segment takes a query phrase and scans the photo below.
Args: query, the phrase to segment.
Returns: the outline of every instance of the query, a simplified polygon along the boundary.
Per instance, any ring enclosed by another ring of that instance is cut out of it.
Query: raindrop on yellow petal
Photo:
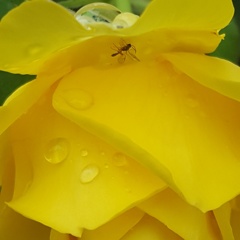
[[[113,163],[115,166],[122,167],[127,165],[127,160],[125,155],[121,153],[117,152],[119,153],[115,153],[113,156]]]
[[[84,91],[77,89],[73,90],[66,91],[64,94],[64,97],[69,106],[73,107],[74,108],[79,110],[83,110],[87,109],[92,106],[93,102],[93,97],[88,93]]]
[[[41,51],[42,47],[42,46],[38,44],[33,44],[35,45],[31,45],[27,47],[27,54],[32,56],[39,53]]]
[[[99,170],[98,166],[91,164],[87,166],[82,170],[80,177],[80,181],[83,183],[89,183],[93,181],[97,176],[99,174]]]
[[[89,153],[87,149],[81,149],[80,154],[83,158],[84,157],[88,156]]]
[[[45,159],[49,162],[53,164],[55,164],[59,163],[63,161],[67,158],[70,149],[69,148],[70,146],[68,141],[64,138],[57,138],[50,140],[45,147],[44,154]]]
[[[79,23],[88,30],[90,30],[93,28],[91,27],[96,28],[96,24],[109,24],[109,28],[110,27],[112,22],[117,15],[120,14],[120,10],[115,7],[112,5],[104,3],[93,3],[85,6],[79,9],[74,16]]]

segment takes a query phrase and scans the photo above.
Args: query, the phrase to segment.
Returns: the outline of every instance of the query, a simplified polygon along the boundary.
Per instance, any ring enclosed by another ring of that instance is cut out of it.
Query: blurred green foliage
[[[240,33],[238,25],[235,17],[228,26],[219,32],[225,34],[225,38],[224,39],[220,44],[214,53],[210,54],[210,55],[226,59],[234,63],[239,64],[240,56]]]
[[[13,8],[17,6],[23,2],[25,0],[0,0],[0,19],[9,11]]]
[[[26,83],[34,79],[36,77],[34,76],[29,75],[11,74],[6,72],[0,71],[0,105],[2,105],[7,97],[14,91],[21,86]]]
[[[225,40],[223,40],[215,52],[211,54],[211,55],[223,58],[238,64],[240,65],[240,0],[233,0],[235,7],[235,15],[233,21],[224,29],[220,32],[226,34]],[[114,5],[123,11],[131,11],[137,14],[141,14],[145,7],[146,7],[150,0],[87,0],[54,0],[64,6],[73,9],[77,9],[82,6],[89,3],[96,2],[106,2]],[[0,106],[8,96],[20,86],[24,84],[29,81],[34,80],[35,76],[12,74],[0,71]],[[25,0],[0,0],[0,19],[9,11],[23,2]]]

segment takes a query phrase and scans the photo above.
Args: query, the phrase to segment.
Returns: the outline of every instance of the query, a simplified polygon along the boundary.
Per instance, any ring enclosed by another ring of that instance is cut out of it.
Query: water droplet
[[[91,164],[87,166],[82,170],[80,177],[80,181],[83,183],[87,183],[91,182],[96,178],[99,173],[99,169],[98,166]]]
[[[106,164],[105,163],[104,168],[108,169],[110,167],[108,166],[110,165]]]
[[[101,157],[102,156],[105,156],[105,152],[101,151],[103,152],[100,152]]]
[[[121,153],[115,153],[113,156],[113,161],[114,165],[119,167],[126,166],[127,164],[127,159],[125,155]]]
[[[111,28],[111,24],[114,19],[117,15],[121,13],[119,9],[118,9],[112,5],[104,3],[94,3],[86,5],[78,10],[75,15],[76,20],[85,28],[88,30],[92,30],[96,28],[96,26],[105,24],[107,26],[108,24]]]
[[[75,90],[70,90],[65,92],[64,95],[64,97],[67,103],[72,107],[79,110],[85,110],[92,106],[93,102],[93,97],[88,93],[82,90],[78,89],[73,89]]]
[[[89,153],[88,152],[86,149],[81,149],[80,154],[83,158],[84,157],[88,156]]]
[[[49,162],[55,164],[59,163],[65,160],[67,157],[69,153],[69,142],[64,138],[57,138],[55,139],[51,139],[53,140],[49,141],[45,148],[44,155],[45,159]]]
[[[41,50],[42,49],[41,45],[37,44],[32,45],[28,46],[27,51],[28,54],[30,55],[34,55],[38,54]]]
[[[123,12],[125,13],[122,13],[116,16],[113,22],[113,26],[118,29],[131,27],[131,26],[135,24],[135,23],[139,18],[140,17],[132,13],[127,12]]]

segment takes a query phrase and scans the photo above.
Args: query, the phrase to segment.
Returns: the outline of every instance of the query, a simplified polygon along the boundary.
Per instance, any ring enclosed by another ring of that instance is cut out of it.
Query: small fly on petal
[[[125,60],[127,56],[128,56],[134,60],[139,61],[140,61],[136,56],[136,47],[129,43],[127,43],[122,40],[122,43],[118,46],[114,44],[113,45],[112,49],[116,51],[116,52],[111,55],[112,57],[119,56],[118,58],[118,62],[120,63],[124,63]]]

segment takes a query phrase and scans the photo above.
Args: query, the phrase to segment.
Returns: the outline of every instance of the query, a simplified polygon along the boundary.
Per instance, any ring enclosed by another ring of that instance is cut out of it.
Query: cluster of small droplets
[[[68,158],[70,151],[70,145],[69,141],[65,138],[64,138],[58,137],[60,138],[54,138],[47,142],[47,143],[44,150],[44,157],[46,161],[52,164],[59,164],[66,160]],[[84,167],[80,170],[80,174],[79,179],[82,184],[85,184],[93,182],[96,179],[100,172],[100,168],[97,164],[93,163],[86,163]],[[122,153],[118,152],[117,152],[112,155],[112,162],[113,166],[119,167],[124,169],[128,164],[127,156]],[[82,159],[86,159],[89,155],[89,151],[85,148],[81,148],[83,149],[80,149],[80,156]],[[110,164],[106,163],[103,167],[104,169],[108,169]],[[105,153],[101,152],[100,153],[101,157],[105,156]],[[126,174],[126,171],[124,171],[124,174]]]

